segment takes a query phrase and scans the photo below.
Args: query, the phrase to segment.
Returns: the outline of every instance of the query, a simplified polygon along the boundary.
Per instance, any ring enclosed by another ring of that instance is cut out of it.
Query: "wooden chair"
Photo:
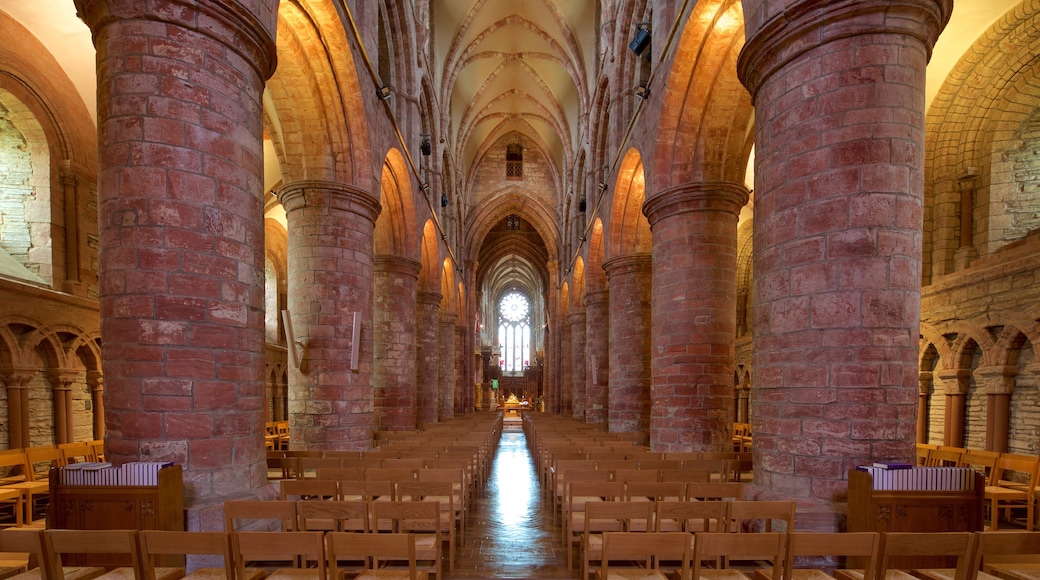
[[[296,502],[287,500],[229,500],[224,502],[224,519],[226,532],[235,532],[243,529],[256,530],[267,530],[290,531],[294,530],[298,518],[296,508]]]
[[[329,531],[359,533],[367,533],[371,531],[370,522],[370,510],[367,501],[345,501],[337,500],[316,502],[304,500],[297,502],[297,510],[298,521],[295,529],[303,531]]]
[[[629,482],[625,484],[625,495],[626,501],[651,502],[667,500],[676,501],[684,500],[686,498],[685,491],[685,484],[681,482],[662,482],[658,481],[648,482],[640,482]]]
[[[917,443],[915,446],[915,450],[916,466],[927,466],[928,456],[931,451],[938,449],[939,446],[935,444]]]
[[[697,483],[706,483],[711,482],[712,472],[708,470],[680,469],[662,469],[660,472],[661,481],[676,481],[686,483],[696,482]]]
[[[336,480],[316,479],[306,479],[279,480],[279,499],[296,501],[300,500],[323,501],[334,500],[339,497],[339,489]]]
[[[62,450],[57,446],[47,445],[29,447],[25,449],[26,461],[28,467],[32,469],[32,475],[29,479],[33,481],[48,481],[50,469],[65,466],[68,462]]]
[[[223,560],[223,567],[207,567],[197,568],[183,578],[185,579],[210,580],[222,579],[231,580],[257,580],[264,577],[264,571],[256,568],[248,568],[244,571],[247,576],[235,578],[234,562],[229,533],[223,532],[152,530],[141,530],[138,535],[143,580],[156,580],[160,570],[157,566],[158,557],[198,555],[221,556]]]
[[[275,568],[272,573],[269,569],[267,578],[290,578],[294,580],[323,580],[327,579],[324,546],[324,534],[319,531],[239,531],[231,533],[232,551],[234,556],[236,578],[246,578],[248,565],[253,562],[263,562],[264,569]]]
[[[680,566],[676,577],[684,579],[689,577],[692,557],[690,535],[682,532],[604,532],[602,540],[602,553],[596,579],[601,580],[613,579],[620,580],[643,580],[652,579],[663,580],[672,577],[661,571],[661,562],[678,562]],[[642,562],[642,567],[633,567],[633,562]]]
[[[462,467],[456,468],[428,468],[420,469],[417,473],[419,481],[426,481],[449,482],[452,487],[452,499],[456,525],[458,529],[458,543],[464,542],[465,516],[468,509],[468,492],[467,483]]]
[[[390,501],[395,499],[395,487],[394,482],[388,481],[370,481],[342,480],[337,482],[339,490],[339,499],[346,501],[356,500],[365,501]]]
[[[22,553],[26,555],[27,566],[32,566],[15,577],[19,580],[45,580],[57,578],[63,578],[67,580],[88,580],[104,573],[104,568],[91,566],[63,566],[61,572],[51,571],[48,567],[53,563],[46,549],[43,529],[12,529],[0,533],[0,552],[7,553]]]
[[[990,530],[997,530],[1002,509],[1009,520],[1013,509],[1026,508],[1026,531],[1032,531],[1034,526],[1034,510],[1036,502],[1035,492],[1040,471],[1038,471],[1038,457],[1032,456],[1001,454],[994,471],[994,484],[985,486],[984,501],[989,505]],[[1015,474],[1022,476],[1016,480]]]
[[[992,580],[994,574],[1003,580],[1035,580],[1040,574],[1040,532],[1005,531],[1003,532],[982,532],[976,534],[976,548],[970,570],[978,571],[978,577]]]
[[[326,553],[329,563],[330,578],[337,579],[343,577],[344,571],[353,575],[353,580],[425,580],[428,576],[426,572],[418,569],[416,551],[416,535],[407,533],[352,534],[348,533],[333,532],[326,535]],[[346,560],[353,561],[358,559],[365,560],[361,568],[342,570],[340,562]],[[394,569],[389,566],[405,564],[405,569]]]
[[[623,497],[623,486],[620,482],[604,481],[573,481],[568,483],[564,513],[564,539],[568,556],[568,569],[573,570],[572,546],[579,546],[586,523],[586,516],[585,512],[589,503],[608,501],[620,501]]]
[[[602,541],[603,533],[609,531],[646,532],[652,531],[654,508],[653,504],[646,502],[608,501],[588,503],[585,509],[585,517],[579,549],[581,556],[580,578],[587,579],[589,575],[591,562],[602,560]]]
[[[94,461],[98,461],[101,462],[106,461],[106,454],[104,446],[104,440],[102,439],[90,440],[89,443]]]
[[[417,473],[418,469],[414,468],[367,468],[365,474],[366,480],[375,481],[390,481],[394,482],[407,481],[413,481],[417,479]]]
[[[19,528],[23,526],[24,511],[22,491],[15,489],[7,489],[0,487],[0,506],[10,507],[12,510],[12,519],[14,522],[14,527]]]
[[[785,539],[785,535],[778,532],[765,532],[750,534],[737,534],[725,532],[705,532],[696,534],[693,544],[692,575],[693,580],[732,580],[738,578],[749,578],[743,572],[728,567],[728,562],[753,560],[772,562],[771,569],[765,574],[772,580],[781,580],[782,576]],[[709,569],[702,566],[705,561],[716,563],[720,561],[727,562],[723,568]]]
[[[683,462],[682,470],[703,471],[708,471],[710,474],[710,481],[729,481],[727,476],[728,472],[728,464],[726,459],[698,459],[696,460],[688,460]]]
[[[0,489],[17,490],[21,496],[21,503],[23,510],[22,520],[24,524],[30,524],[34,521],[35,505],[36,499],[49,496],[49,480],[46,476],[42,479],[36,479],[36,473],[28,459],[28,450],[18,450],[17,452],[7,453],[0,453],[0,468],[7,467],[11,472],[19,474],[22,479],[18,481],[10,481],[4,484]],[[20,477],[14,474],[13,478]]]
[[[315,469],[315,478],[321,480],[333,480],[337,481],[352,480],[363,481],[365,478],[365,468],[351,466],[349,467],[320,467]]]
[[[453,573],[456,550],[456,536],[455,531],[458,514],[455,509],[454,498],[454,489],[451,481],[403,481],[397,483],[396,493],[398,501],[416,501],[431,502],[438,505],[440,516],[440,527],[443,541],[448,547],[448,571]]]
[[[864,578],[873,579],[879,560],[881,541],[881,535],[876,532],[788,532],[784,560],[783,580],[831,580],[842,575],[839,570],[824,571],[817,567],[821,559],[832,561],[839,558],[855,557],[861,559]],[[804,567],[807,561],[810,567]]]
[[[640,469],[614,469],[612,479],[616,481],[624,483],[645,482],[660,482],[660,471],[649,469],[648,470]]]
[[[421,567],[426,573],[436,576],[436,580],[443,580],[442,571],[442,538],[440,509],[437,503],[417,501],[372,502],[373,516],[372,527],[376,530],[387,530],[391,533],[410,533],[415,536],[416,560],[430,563]]]
[[[56,580],[65,580],[63,562],[66,558],[70,559],[70,565],[82,565],[88,561],[93,565],[104,567],[107,571],[101,575],[93,578],[115,580],[129,577],[138,578],[142,577],[142,569],[137,542],[137,530],[95,530],[49,529],[44,532],[44,544],[49,571]],[[183,577],[185,571],[184,566],[155,568],[155,580],[172,580]]]

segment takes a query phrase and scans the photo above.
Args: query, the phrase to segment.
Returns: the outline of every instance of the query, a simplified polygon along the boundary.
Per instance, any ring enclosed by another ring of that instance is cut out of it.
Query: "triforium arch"
[[[968,268],[978,258],[992,254],[1040,227],[1040,221],[1034,208],[1040,190],[1029,172],[1033,152],[1038,144],[1034,128],[1040,120],[1040,108],[1028,105],[1040,101],[1040,66],[1034,57],[1040,49],[1040,38],[1035,33],[1040,2],[1029,0],[997,21],[964,54],[935,97],[927,116],[925,179],[926,219],[922,276],[926,285],[948,274]]]

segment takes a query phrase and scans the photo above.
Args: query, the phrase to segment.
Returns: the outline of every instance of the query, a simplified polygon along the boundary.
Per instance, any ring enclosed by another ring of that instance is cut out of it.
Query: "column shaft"
[[[420,292],[418,298],[417,317],[417,366],[416,371],[418,418],[419,425],[437,423],[439,414],[439,332],[439,316],[442,294],[438,292]]]
[[[454,417],[455,411],[455,397],[456,389],[455,385],[456,349],[456,316],[452,314],[441,313],[439,325],[439,339],[438,343],[440,347],[437,354],[439,367],[438,375],[439,407],[438,414],[439,420],[443,421]]]
[[[377,429],[395,431],[416,429],[417,322],[417,286],[421,262],[400,256],[379,255],[374,258],[373,270],[374,305],[373,314],[373,370],[374,404]]]
[[[568,318],[570,333],[570,350],[569,355],[571,363],[571,383],[573,391],[572,400],[572,417],[585,420],[586,386],[586,326],[587,322],[585,312],[581,310],[570,314]]]
[[[610,324],[609,291],[601,291],[587,292],[585,300],[586,314],[586,339],[587,361],[585,417],[587,423],[607,423],[607,396],[609,380],[609,366],[608,341]]]
[[[607,421],[609,432],[639,432],[648,433],[650,410],[650,312],[652,282],[652,257],[646,253],[614,258],[603,263],[607,273],[610,296],[609,305],[609,365]]]

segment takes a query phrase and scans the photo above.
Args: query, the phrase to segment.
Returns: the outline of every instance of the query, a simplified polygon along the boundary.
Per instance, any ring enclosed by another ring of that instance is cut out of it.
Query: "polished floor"
[[[464,541],[458,546],[455,570],[445,574],[445,578],[517,578],[550,579],[578,578],[579,573],[568,571],[560,525],[553,523],[552,514],[541,490],[538,476],[521,427],[506,424],[495,456],[487,484],[476,499],[468,519]]]

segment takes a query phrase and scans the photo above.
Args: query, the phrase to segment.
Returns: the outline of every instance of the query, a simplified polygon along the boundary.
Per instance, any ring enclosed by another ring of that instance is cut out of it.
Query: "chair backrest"
[[[753,531],[760,531],[771,532],[782,521],[782,528],[778,531],[793,531],[795,527],[795,519],[796,505],[794,501],[775,500],[765,501],[731,501],[725,502],[727,506],[728,531],[732,532]]]
[[[295,529],[297,519],[296,502],[288,500],[229,500],[224,502],[224,511],[225,531],[234,532],[241,529],[258,530],[270,530],[291,531]]]
[[[708,470],[682,469],[661,469],[661,481],[698,482],[706,483],[711,481],[712,472]]]
[[[395,483],[391,481],[372,481],[342,480],[338,482],[340,500],[360,500],[364,501],[389,500],[395,499]]]
[[[91,565],[113,568],[131,568],[135,577],[140,577],[141,566],[139,560],[136,534],[136,530],[89,530],[67,529],[47,529],[44,536],[44,546],[47,553],[48,565],[45,569],[52,573],[54,578],[60,580],[64,578],[63,555],[73,555],[68,564],[81,566],[86,560]]]
[[[939,446],[935,444],[917,443],[915,447],[916,466],[925,466],[927,463],[929,452],[938,448]]]
[[[366,560],[366,568],[375,569],[385,563],[398,562],[407,562],[408,579],[417,580],[415,535],[407,533],[356,534],[337,532],[326,533],[326,553],[329,563],[329,578],[341,578],[338,561],[362,559]]]
[[[681,482],[637,481],[632,481],[625,484],[625,496],[629,501],[641,498],[653,501],[670,500],[681,500],[685,499],[685,484]]]
[[[26,471],[28,471],[26,455],[25,449],[18,448],[16,449],[0,450],[0,473],[3,473],[4,477],[12,481],[17,480],[24,480],[27,476]]]
[[[368,468],[366,471],[366,479],[374,481],[391,481],[396,482],[417,479],[417,468]]]
[[[790,579],[795,577],[794,571],[800,566],[799,559],[808,560],[810,566],[816,568],[820,557],[856,557],[860,559],[864,579],[873,579],[878,564],[881,542],[881,534],[874,532],[788,532],[785,553],[783,578]]]
[[[772,562],[771,580],[780,580],[782,576],[785,534],[777,532],[766,532],[750,534],[736,534],[725,532],[704,532],[696,534],[693,544],[692,571],[692,578],[700,578],[701,566],[703,561],[719,562],[720,560],[729,561],[763,560]]]
[[[345,501],[339,500],[318,502],[305,500],[297,502],[298,523],[296,529],[303,531],[330,531],[360,533],[366,533],[371,531],[369,519],[369,506],[367,501]]]
[[[29,557],[29,564],[40,566],[41,578],[55,577],[46,573],[48,561],[44,545],[43,529],[35,528],[11,528],[0,532],[0,553],[26,553]]]
[[[73,463],[91,462],[96,460],[92,445],[87,441],[64,443],[57,445],[62,458],[61,466]]]
[[[889,570],[904,569],[919,569],[927,566],[921,564],[921,557],[931,556],[936,557],[956,557],[956,569],[954,580],[968,580],[973,569],[976,535],[970,532],[885,532],[882,537],[882,545],[878,568],[878,578],[885,578]],[[934,567],[949,568],[944,562],[949,558],[941,558],[942,563],[938,563]]]
[[[655,509],[656,531],[713,532],[722,532],[726,530],[726,502],[718,501],[672,501],[667,500],[656,502]]]
[[[238,531],[231,534],[232,550],[235,560],[236,578],[246,578],[246,564],[251,561],[264,561],[266,567],[273,563],[282,568],[314,568],[314,578],[322,579],[326,578],[326,560],[324,550],[324,534],[319,531],[268,531],[264,532]]]
[[[961,458],[965,451],[963,448],[941,447],[937,449],[929,450],[925,465],[928,466],[956,466],[961,462]]]
[[[440,509],[438,504],[433,502],[413,501],[372,502],[373,516],[372,529],[383,530],[400,533],[413,532],[421,532],[441,534],[440,517]]]
[[[63,466],[67,464],[61,449],[59,447],[51,445],[44,445],[30,447],[25,449],[25,455],[27,464],[31,466],[26,475],[29,480],[34,481],[44,481],[48,480],[49,469]]]
[[[994,531],[976,533],[976,546],[970,570],[980,570],[985,566],[1010,560],[1027,561],[1035,564],[1040,553],[1040,533],[1024,531]]]
[[[329,479],[284,479],[279,481],[280,500],[309,500],[324,501],[337,499],[339,495],[337,481]]]
[[[959,466],[971,468],[981,473],[983,473],[986,479],[987,485],[995,485],[997,476],[996,467],[1001,454],[999,452],[991,451],[967,449],[962,455]]]
[[[1019,482],[1025,486],[1031,496],[1037,485],[1039,457],[1014,454],[1001,454],[998,460],[993,481],[998,482],[1002,480]]]
[[[684,532],[605,532],[603,536],[600,578],[611,578],[610,570],[613,562],[642,562],[644,569],[659,570],[661,561],[682,562],[678,578],[689,578],[690,564],[692,559],[690,535]]]
[[[321,480],[334,480],[338,481],[347,480],[365,480],[365,468],[361,467],[319,467],[315,469],[315,478]]]
[[[686,499],[693,500],[744,500],[744,484],[737,482],[711,482],[707,483],[699,482],[688,482],[686,485]]]
[[[640,469],[629,468],[625,469],[613,469],[613,480],[624,483],[641,482],[660,482],[660,474],[659,470],[647,469]]]
[[[222,557],[224,563],[223,570],[226,579],[234,579],[234,559],[231,548],[230,536],[227,532],[201,531],[141,530],[138,534],[143,580],[156,580],[157,556],[218,555]],[[216,573],[217,569],[209,569]]]
[[[608,501],[586,503],[583,534],[586,539],[585,544],[590,533],[595,533],[605,531],[651,531],[654,511],[654,504],[647,502]]]

